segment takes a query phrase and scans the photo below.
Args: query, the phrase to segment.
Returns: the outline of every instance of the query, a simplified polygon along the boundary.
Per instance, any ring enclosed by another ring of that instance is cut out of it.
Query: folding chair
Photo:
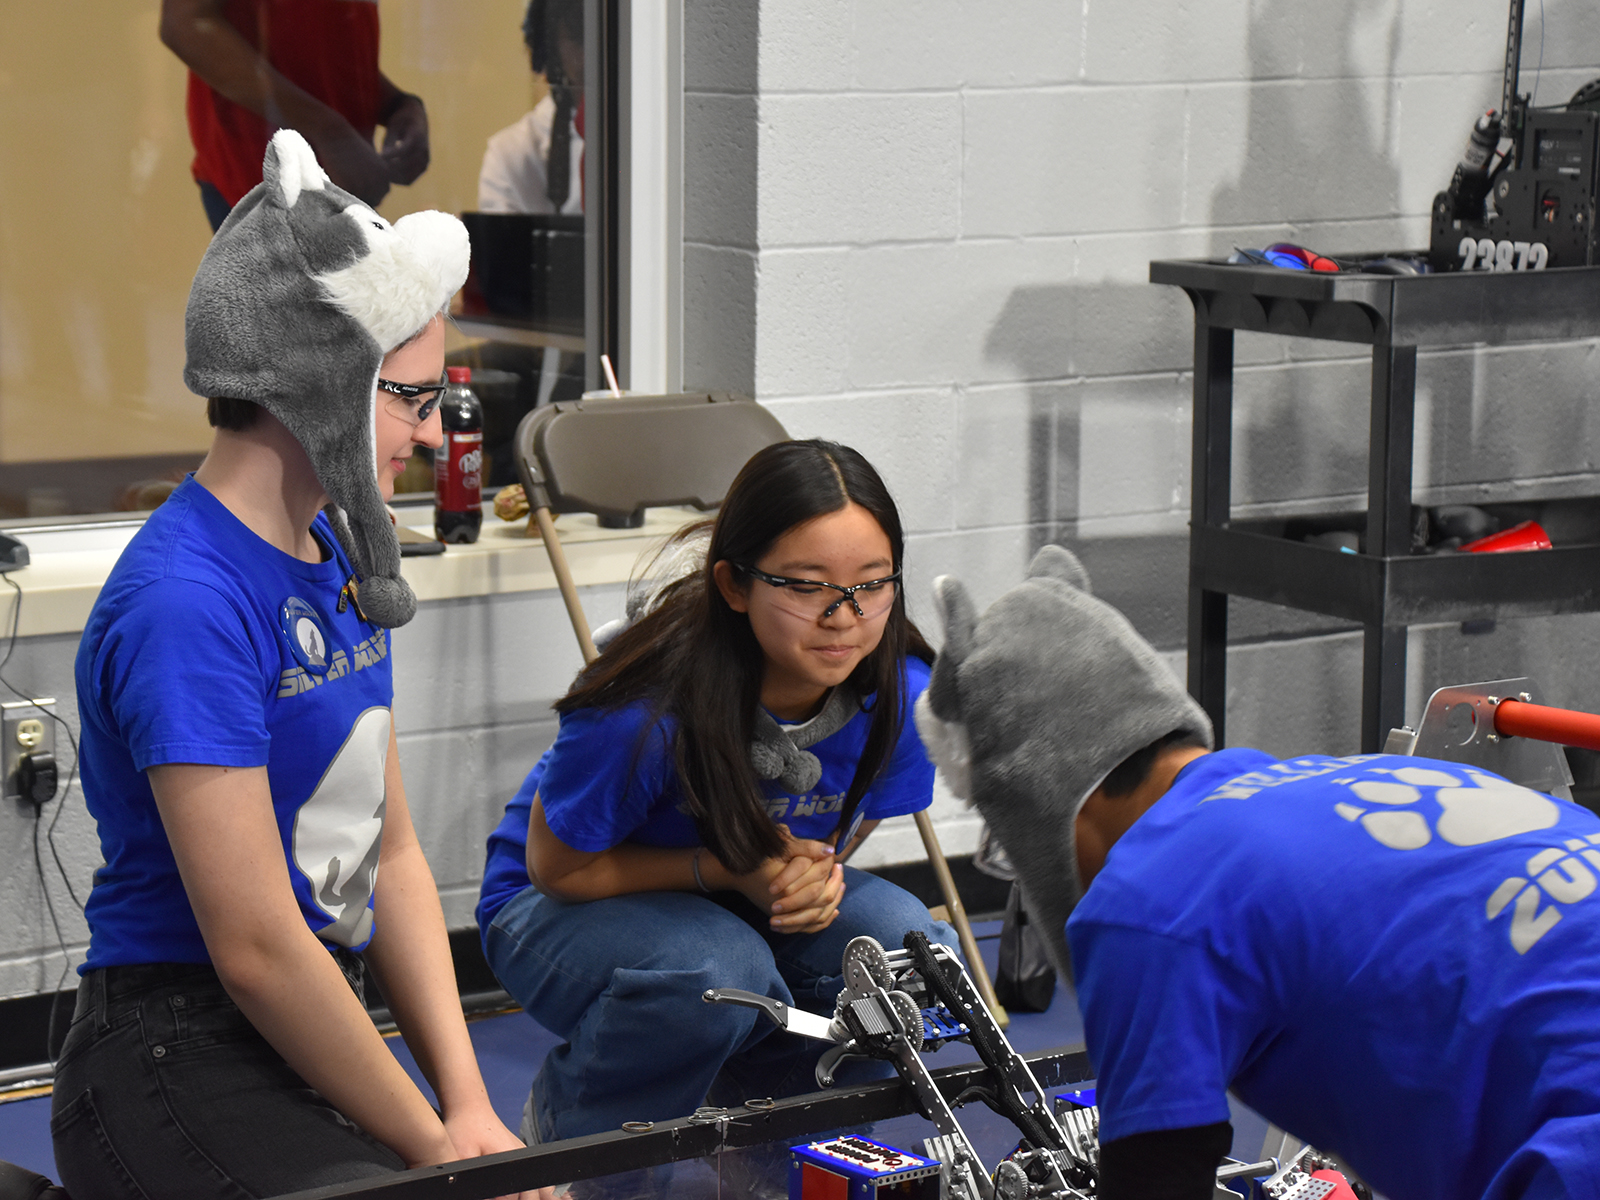
[[[649,396],[598,397],[538,407],[522,419],[512,446],[530,509],[528,532],[541,535],[586,664],[599,656],[551,515],[586,511],[616,524],[631,524],[647,507],[690,506],[705,512],[719,505],[740,468],[757,450],[788,437],[780,422],[753,400],[724,393],[687,393]],[[927,811],[915,814],[916,824],[972,974],[997,1021],[1007,1020],[982,962],[971,927]]]

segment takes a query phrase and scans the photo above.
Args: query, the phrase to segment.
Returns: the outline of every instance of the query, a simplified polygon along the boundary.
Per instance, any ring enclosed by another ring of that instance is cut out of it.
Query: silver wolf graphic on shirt
[[[390,736],[391,713],[387,708],[373,707],[362,712],[314,791],[296,813],[291,850],[294,863],[309,880],[316,905],[334,922],[317,933],[322,940],[347,947],[361,946],[371,935],[373,920],[368,902],[375,886],[385,811],[385,772]]]

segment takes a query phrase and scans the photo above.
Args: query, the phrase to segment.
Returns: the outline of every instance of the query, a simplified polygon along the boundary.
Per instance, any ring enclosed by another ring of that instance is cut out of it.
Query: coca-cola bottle
[[[449,385],[439,405],[445,444],[434,451],[435,477],[435,534],[440,541],[448,543],[471,543],[477,540],[482,521],[481,490],[483,459],[483,420],[481,403],[470,388],[470,368],[452,366],[447,369]]]

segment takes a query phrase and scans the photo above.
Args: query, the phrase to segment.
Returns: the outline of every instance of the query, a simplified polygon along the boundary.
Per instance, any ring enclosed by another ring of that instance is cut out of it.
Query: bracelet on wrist
[[[701,846],[695,850],[691,860],[692,870],[695,882],[701,892],[709,895],[711,891],[704,882],[700,868],[700,860],[705,848]]]

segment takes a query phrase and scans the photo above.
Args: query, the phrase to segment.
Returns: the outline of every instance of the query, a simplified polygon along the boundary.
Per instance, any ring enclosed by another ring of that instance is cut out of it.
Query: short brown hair
[[[224,397],[212,397],[207,400],[207,420],[212,427],[237,432],[250,428],[254,423],[260,410],[256,403],[246,400]]]

